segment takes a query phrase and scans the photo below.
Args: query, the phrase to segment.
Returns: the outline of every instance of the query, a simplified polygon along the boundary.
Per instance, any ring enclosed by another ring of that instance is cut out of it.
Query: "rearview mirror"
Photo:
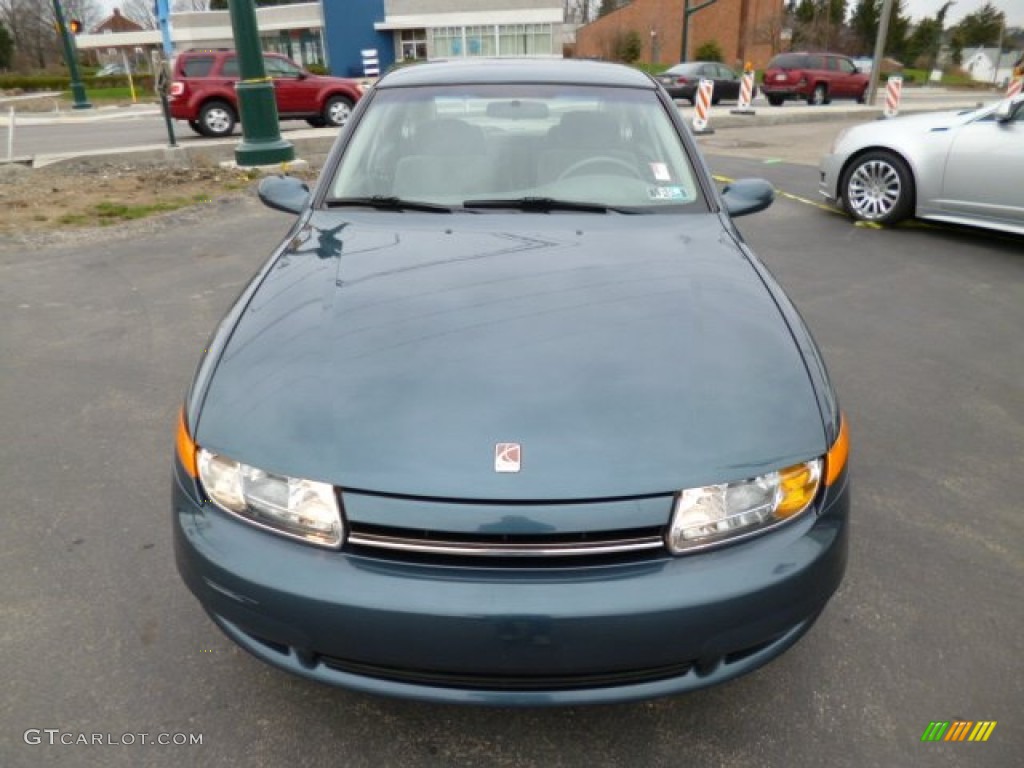
[[[306,207],[310,199],[310,192],[306,183],[294,177],[278,176],[268,176],[262,180],[258,186],[257,193],[261,201],[266,205],[271,208],[288,213],[298,214]]]
[[[725,186],[722,191],[722,197],[726,210],[732,218],[750,214],[764,210],[772,204],[775,194],[774,187],[764,179],[751,178],[737,180]]]

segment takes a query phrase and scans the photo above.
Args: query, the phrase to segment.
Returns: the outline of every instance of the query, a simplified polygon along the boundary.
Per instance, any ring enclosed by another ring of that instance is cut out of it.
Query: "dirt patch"
[[[229,198],[253,194],[260,174],[253,170],[212,167],[181,168],[110,166],[88,169],[46,168],[32,170],[19,165],[0,166],[0,245],[34,240],[36,236],[47,232],[106,228],[187,208],[209,206]],[[294,174],[311,180],[316,176],[313,171],[299,171]]]

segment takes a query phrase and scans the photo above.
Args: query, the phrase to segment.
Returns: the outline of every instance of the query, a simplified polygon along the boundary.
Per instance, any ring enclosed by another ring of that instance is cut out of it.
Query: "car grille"
[[[460,534],[360,524],[351,527],[347,542],[351,547],[384,550],[399,553],[453,557],[498,558],[562,558],[595,557],[630,554],[662,549],[664,545],[662,529],[649,528],[581,533],[531,535],[483,534]]]
[[[599,673],[557,674],[546,675],[453,673],[423,670],[412,670],[364,663],[320,655],[317,660],[325,666],[336,671],[367,677],[421,685],[477,690],[528,691],[548,691],[581,689],[638,684],[683,676],[694,668],[694,662],[685,662],[642,669]]]

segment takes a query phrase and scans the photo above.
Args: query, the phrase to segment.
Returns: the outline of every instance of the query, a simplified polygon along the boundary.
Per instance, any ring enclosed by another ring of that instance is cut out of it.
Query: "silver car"
[[[841,204],[855,218],[889,225],[912,216],[1024,234],[1024,95],[975,110],[917,115],[853,126],[840,133],[820,165],[822,196]]]

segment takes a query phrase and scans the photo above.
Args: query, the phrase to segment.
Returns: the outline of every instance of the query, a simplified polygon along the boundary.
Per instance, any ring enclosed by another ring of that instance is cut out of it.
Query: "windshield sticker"
[[[653,200],[670,200],[674,201],[685,200],[686,196],[683,189],[678,186],[662,186],[658,187],[649,187],[649,197]]]
[[[665,163],[651,162],[650,167],[655,180],[660,181],[671,181],[671,176],[667,166]]]

